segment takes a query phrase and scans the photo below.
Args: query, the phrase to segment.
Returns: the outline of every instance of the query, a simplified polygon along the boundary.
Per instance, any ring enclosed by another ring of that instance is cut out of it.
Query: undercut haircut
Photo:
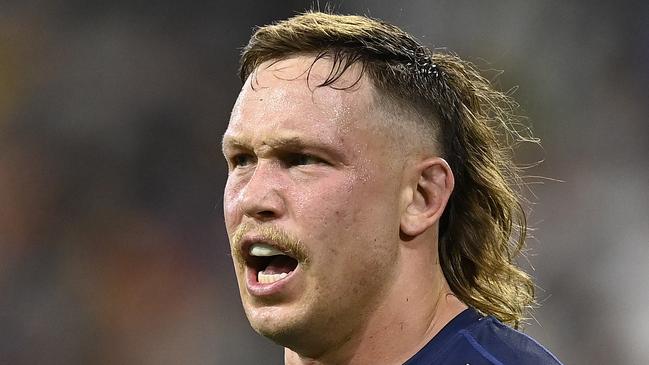
[[[426,137],[436,140],[441,156],[448,162],[455,177],[455,187],[440,221],[438,250],[443,273],[453,293],[464,303],[515,327],[519,326],[526,312],[534,303],[534,286],[529,275],[517,266],[516,259],[524,247],[527,234],[526,214],[521,204],[520,189],[523,185],[519,170],[512,160],[512,148],[520,141],[536,141],[530,135],[524,136],[515,128],[520,122],[514,111],[517,105],[508,95],[494,89],[489,81],[480,75],[475,66],[448,52],[433,51],[417,42],[412,36],[394,25],[363,16],[336,15],[318,12],[307,12],[289,19],[256,29],[242,53],[239,76],[243,82],[263,63],[298,56],[314,56],[314,62],[324,58],[331,62],[330,74],[315,87],[335,87],[334,83],[353,65],[361,65],[361,76],[366,75],[380,95],[406,110],[415,110],[428,125],[424,130],[435,130],[434,135]]]

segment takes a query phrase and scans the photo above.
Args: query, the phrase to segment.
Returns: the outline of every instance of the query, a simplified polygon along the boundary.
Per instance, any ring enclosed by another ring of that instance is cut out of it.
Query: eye
[[[231,159],[231,163],[234,168],[241,167],[245,167],[253,163],[254,163],[255,157],[249,154],[235,154]]]
[[[290,153],[285,155],[283,161],[289,166],[313,165],[314,164],[325,164],[326,162],[322,159],[312,155],[301,153]]]

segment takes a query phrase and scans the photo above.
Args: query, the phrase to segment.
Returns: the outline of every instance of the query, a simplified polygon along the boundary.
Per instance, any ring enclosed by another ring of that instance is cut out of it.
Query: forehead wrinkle
[[[285,136],[270,136],[264,139],[259,142],[260,146],[267,146],[273,149],[276,149],[286,147],[293,147],[300,148],[307,147],[311,145],[318,146],[323,144],[316,138],[312,138],[305,136],[289,134]],[[223,136],[222,143],[222,148],[224,149],[230,147],[240,147],[252,149],[254,144],[251,138],[243,136],[226,135]]]
[[[269,137],[264,143],[272,148],[293,147],[307,147],[310,145],[320,145],[321,143],[316,139],[310,138],[306,136],[290,135],[285,136]]]

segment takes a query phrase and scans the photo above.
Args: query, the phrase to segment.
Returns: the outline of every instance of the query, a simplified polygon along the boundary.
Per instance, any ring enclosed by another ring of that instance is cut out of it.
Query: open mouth
[[[247,257],[246,263],[249,268],[254,271],[258,283],[263,284],[271,284],[285,278],[289,275],[297,268],[298,262],[296,259],[268,244],[264,243],[255,243],[250,246]]]

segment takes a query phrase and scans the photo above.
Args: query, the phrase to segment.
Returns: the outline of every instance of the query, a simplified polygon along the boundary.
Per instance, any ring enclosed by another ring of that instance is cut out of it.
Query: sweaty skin
[[[450,291],[439,266],[437,254],[437,223],[452,189],[452,173],[445,162],[433,154],[398,144],[391,136],[385,114],[375,103],[374,88],[364,75],[358,84],[346,90],[315,86],[328,74],[331,65],[328,60],[319,60],[308,74],[313,57],[300,56],[261,65],[246,82],[235,105],[223,142],[223,151],[229,166],[229,174],[224,196],[224,210],[242,302],[248,319],[255,330],[286,348],[286,364],[337,364],[402,363],[415,353],[449,321],[466,307]],[[261,241],[281,248],[289,246],[301,256],[295,269],[285,278],[272,284],[260,284],[247,260],[249,243]],[[354,68],[335,83],[338,88],[352,85],[358,77],[359,68]]]

